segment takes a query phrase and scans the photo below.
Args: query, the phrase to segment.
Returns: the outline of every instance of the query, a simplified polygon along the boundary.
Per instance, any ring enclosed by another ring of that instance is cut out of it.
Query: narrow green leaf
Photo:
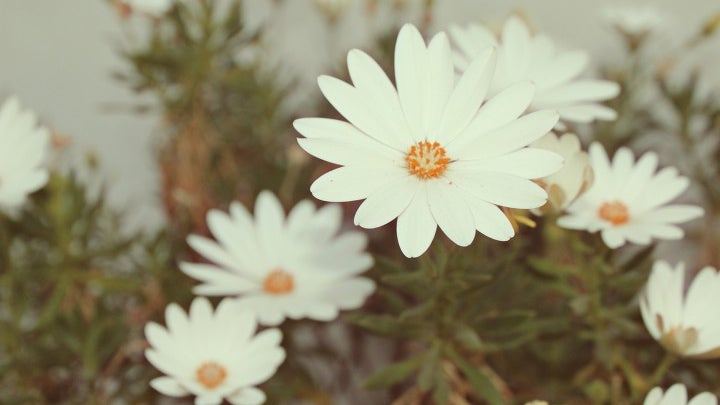
[[[367,389],[379,389],[388,387],[403,381],[422,364],[426,357],[426,353],[421,353],[421,354],[399,362],[393,363],[375,372],[367,378],[365,380],[362,384],[363,387]]]
[[[497,388],[483,370],[467,361],[464,357],[460,355],[451,347],[446,347],[446,353],[449,358],[462,372],[473,390],[480,398],[485,400],[491,405],[504,405],[506,402]]]

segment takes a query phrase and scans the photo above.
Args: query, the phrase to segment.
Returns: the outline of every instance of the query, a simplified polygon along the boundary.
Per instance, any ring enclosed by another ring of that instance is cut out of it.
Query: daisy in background
[[[708,392],[704,392],[694,397],[688,403],[687,396],[687,390],[684,385],[679,383],[671,386],[664,394],[662,388],[658,387],[653,388],[647,395],[642,405],[717,405],[717,398],[712,394]]]
[[[50,141],[50,133],[46,128],[39,126],[36,115],[32,112],[21,107],[17,98],[11,97],[0,106],[0,209],[12,214],[25,202],[28,195],[44,186],[48,180],[48,171],[41,166],[47,152]]]
[[[652,31],[661,26],[665,19],[664,15],[655,7],[649,4],[639,5],[618,4],[618,5],[607,7],[602,12],[605,21],[611,25],[621,33],[629,37],[641,40]]]
[[[333,77],[321,76],[318,80],[321,91],[335,109],[349,121],[319,118],[296,119],[293,126],[306,138],[298,139],[300,146],[313,156],[341,166],[318,178],[310,187],[315,198],[333,202],[363,200],[354,217],[355,224],[365,228],[378,228],[397,218],[397,236],[400,248],[407,257],[418,257],[430,246],[438,227],[457,245],[468,246],[478,231],[493,239],[505,241],[514,235],[513,226],[498,206],[524,209],[535,208],[544,204],[547,196],[544,190],[530,180],[547,176],[562,167],[562,157],[549,151],[525,147],[547,133],[557,123],[558,115],[553,111],[540,111],[523,116],[534,94],[534,86],[529,82],[517,83],[485,102],[494,70],[495,57],[491,48],[472,60],[462,76],[456,80],[448,37],[443,33],[436,34],[427,47],[417,28],[408,24],[400,30],[395,49],[395,77],[397,90],[375,61],[365,53],[356,49],[349,52],[347,59],[352,85]]]
[[[238,307],[252,311],[263,325],[278,325],[287,317],[294,319],[307,318],[322,321],[329,321],[337,317],[339,310],[359,308],[375,289],[375,282],[357,275],[372,267],[372,257],[364,251],[368,240],[362,232],[352,231],[339,233],[342,223],[342,212],[339,205],[331,204],[316,210],[312,203],[305,200],[297,204],[286,217],[280,202],[272,193],[263,190],[256,199],[254,219],[240,203],[231,203],[229,215],[214,209],[207,214],[208,226],[216,241],[194,235],[189,236],[187,244],[214,264],[205,264],[184,262],[180,264],[181,271],[203,283],[193,289],[196,294],[214,296],[236,296]]]
[[[699,271],[685,293],[685,266],[681,263],[673,267],[663,261],[656,261],[646,286],[640,297],[640,308],[645,325],[652,336],[667,350],[680,356],[706,359],[720,357],[720,326],[717,315],[717,310],[720,306],[720,275],[716,269],[708,266]]]
[[[692,205],[665,205],[686,190],[689,185],[689,179],[679,175],[676,169],[672,167],[665,168],[655,174],[658,163],[658,156],[652,152],[646,152],[636,163],[631,151],[626,148],[619,148],[611,163],[604,149],[599,143],[593,143],[589,149],[590,160],[594,177],[592,187],[567,208],[568,215],[559,218],[558,225],[571,229],[582,229],[591,232],[601,232],[602,239],[609,248],[619,248],[627,242],[646,245],[654,239],[676,240],[683,237],[684,231],[676,225],[703,216],[703,208]]]
[[[555,133],[550,133],[530,145],[533,147],[548,150],[556,153],[563,157],[564,161],[563,168],[555,173],[536,181],[548,192],[548,201],[546,205],[533,211],[537,214],[552,212],[559,213],[572,203],[581,193],[589,187],[592,182],[592,170],[589,163],[588,154],[581,149],[581,144],[576,134],[566,133],[559,137]]]
[[[166,309],[165,316],[166,328],[152,321],[145,326],[145,334],[150,346],[144,353],[151,364],[166,375],[152,380],[150,386],[165,395],[176,397],[195,395],[195,405],[219,405],[225,400],[235,405],[257,405],[265,402],[266,395],[254,386],[268,380],[276,371],[285,358],[284,349],[279,345],[283,337],[278,329],[267,329],[255,335],[257,324],[252,312],[239,310],[233,300],[223,300],[214,312],[207,298],[196,298],[192,303],[188,315],[176,304],[170,304]]]
[[[466,27],[454,26],[450,27],[449,32],[457,48],[454,58],[457,68],[464,71],[475,57],[492,47],[497,47],[497,68],[490,87],[490,95],[496,94],[512,85],[525,80],[529,80],[536,84],[536,91],[531,104],[531,110],[551,109],[559,111],[561,121],[585,123],[595,120],[614,120],[617,112],[599,103],[619,95],[620,88],[617,83],[603,80],[583,79],[579,77],[588,67],[589,57],[586,51],[559,51],[553,41],[545,35],[532,35],[523,21],[514,15],[505,22],[500,40],[486,28],[477,24],[472,24]]]

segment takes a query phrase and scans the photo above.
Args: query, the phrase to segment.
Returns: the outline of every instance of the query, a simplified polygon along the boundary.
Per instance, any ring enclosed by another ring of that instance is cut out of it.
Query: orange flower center
[[[598,216],[602,219],[615,225],[621,225],[627,223],[629,220],[629,214],[627,206],[623,203],[619,201],[615,200],[615,201],[606,202],[602,204],[598,210]]]
[[[214,389],[223,383],[227,375],[226,369],[217,363],[211,361],[201,364],[196,371],[196,378],[202,385],[208,389]]]
[[[275,270],[267,275],[263,283],[263,288],[266,293],[277,295],[291,293],[294,289],[294,279],[292,275],[282,270]]]
[[[409,172],[422,180],[440,177],[445,171],[451,160],[446,155],[446,150],[437,142],[432,143],[425,141],[416,144],[411,147],[405,158]]]

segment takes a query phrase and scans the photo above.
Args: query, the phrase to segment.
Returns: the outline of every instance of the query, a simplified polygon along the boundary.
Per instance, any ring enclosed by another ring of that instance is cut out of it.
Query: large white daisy
[[[490,94],[495,94],[520,81],[531,80],[536,86],[536,92],[531,105],[531,109],[553,109],[559,111],[561,121],[589,122],[595,119],[602,120],[612,120],[616,118],[615,111],[599,103],[614,97],[619,93],[620,87],[615,82],[579,78],[588,66],[589,58],[588,53],[583,51],[560,51],[549,37],[542,35],[532,35],[522,20],[513,15],[505,22],[500,41],[486,28],[477,24],[472,24],[466,27],[452,26],[449,32],[458,50],[454,56],[456,66],[463,72],[469,65],[471,60],[491,47],[497,47],[498,60],[496,72],[491,85]]]
[[[673,268],[665,261],[656,261],[640,299],[641,314],[649,333],[668,350],[678,355],[699,358],[714,358],[720,356],[720,323],[717,318],[717,308],[720,308],[720,272],[709,266],[702,269],[696,276],[685,293],[685,267],[681,262]]]
[[[632,152],[626,148],[619,148],[611,163],[603,147],[596,142],[589,147],[590,160],[594,177],[592,187],[567,208],[568,215],[560,218],[558,222],[560,226],[572,229],[584,229],[590,232],[601,231],[602,239],[608,247],[615,248],[622,246],[627,241],[638,244],[649,244],[653,238],[674,240],[682,238],[684,233],[678,224],[700,217],[704,212],[702,208],[692,205],[665,205],[678,196],[689,186],[689,179],[679,175],[675,168],[667,167],[655,174],[658,162],[657,154],[648,151],[635,164]]]
[[[38,126],[37,118],[33,112],[22,109],[17,98],[11,97],[0,108],[0,209],[13,211],[23,204],[29,194],[41,188],[48,182],[48,171],[41,166],[47,152],[50,138],[50,133],[46,128]]]
[[[704,392],[694,397],[688,402],[687,388],[684,385],[679,383],[672,386],[664,393],[661,387],[655,387],[648,393],[642,405],[717,405],[717,398],[712,394],[708,392]]]
[[[438,33],[427,46],[417,29],[407,24],[400,31],[395,48],[395,78],[398,90],[373,59],[361,50],[351,50],[347,56],[352,85],[332,77],[321,76],[318,81],[321,90],[328,100],[350,123],[333,119],[309,118],[296,120],[294,126],[305,138],[297,141],[311,155],[341,166],[317,179],[310,188],[316,198],[333,202],[363,200],[354,217],[355,224],[365,228],[381,227],[397,217],[397,236],[401,250],[407,257],[417,257],[426,251],[434,237],[437,226],[456,244],[467,247],[473,240],[476,230],[496,240],[507,240],[515,234],[510,222],[498,206],[527,209],[543,205],[547,196],[544,190],[530,180],[549,175],[561,167],[562,159],[552,152],[524,147],[548,132],[557,123],[557,112],[541,111],[522,116],[534,95],[534,86],[529,82],[517,83],[484,103],[496,61],[491,48],[472,61],[462,76],[456,80],[447,35]]]
[[[209,212],[207,218],[208,227],[217,241],[194,235],[188,237],[188,245],[215,264],[181,263],[180,267],[183,272],[204,283],[194,288],[195,294],[237,296],[239,305],[254,312],[262,324],[277,325],[287,317],[295,319],[304,318],[326,321],[336,318],[339,310],[358,308],[375,289],[375,284],[369,279],[356,276],[372,267],[372,257],[364,250],[367,242],[365,234],[357,231],[339,232],[342,224],[341,207],[333,203],[316,210],[311,201],[301,201],[289,213],[287,219],[279,201],[271,192],[263,191],[258,196],[255,207],[255,219],[240,203],[232,203],[229,215],[216,209]]]
[[[265,402],[266,395],[254,386],[268,380],[276,371],[285,358],[285,350],[279,345],[283,337],[278,329],[267,329],[255,335],[257,324],[252,312],[238,309],[237,304],[231,300],[223,300],[214,312],[207,298],[195,298],[187,315],[177,304],[171,304],[166,308],[165,317],[167,328],[153,322],[146,324],[145,334],[150,346],[144,353],[151,364],[166,375],[152,380],[150,386],[165,395],[177,397],[195,395],[195,405],[220,405],[224,399],[235,405],[257,405]]]

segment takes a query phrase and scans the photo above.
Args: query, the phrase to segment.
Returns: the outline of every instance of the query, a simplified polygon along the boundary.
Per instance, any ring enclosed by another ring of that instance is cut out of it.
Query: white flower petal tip
[[[670,387],[667,391],[663,392],[662,387],[655,387],[649,391],[642,405],[718,405],[717,397],[708,392],[704,392],[697,395],[688,401],[688,394],[685,385],[678,383]]]
[[[681,263],[673,267],[663,261],[656,261],[646,286],[640,298],[641,311],[644,322],[650,334],[667,350],[679,356],[707,359],[720,357],[720,330],[709,308],[720,308],[720,273],[712,267],[703,268],[696,276],[685,293],[685,266]]]
[[[27,199],[28,195],[45,186],[49,177],[48,171],[42,165],[46,155],[50,141],[50,134],[49,130],[38,125],[37,117],[33,112],[23,109],[16,97],[11,97],[0,106],[0,209],[10,214],[17,212]]]
[[[533,208],[543,204],[548,195],[531,180],[546,176],[560,168],[562,158],[551,152],[527,149],[530,144],[550,131],[558,120],[558,113],[549,109],[525,115],[537,87],[529,80],[518,81],[493,97],[487,98],[498,57],[492,45],[480,52],[469,61],[467,68],[457,81],[447,34],[439,33],[427,44],[414,26],[407,24],[400,30],[395,49],[395,85],[370,56],[359,50],[349,51],[347,60],[351,84],[325,75],[318,78],[319,90],[348,122],[318,118],[305,118],[294,121],[295,128],[304,138],[299,139],[300,146],[313,156],[340,166],[317,179],[309,189],[316,198],[330,202],[363,201],[354,217],[355,225],[375,229],[397,219],[397,238],[402,253],[409,257],[418,257],[426,251],[432,242],[438,227],[457,245],[466,246],[473,242],[477,231],[495,240],[506,240],[514,235],[510,222],[498,207]]]
[[[600,231],[603,240],[609,248],[617,248],[629,243],[644,245],[651,243],[653,239],[674,240],[682,238],[685,232],[677,225],[701,217],[705,211],[700,207],[692,205],[668,205],[668,203],[683,193],[689,185],[689,179],[678,175],[677,170],[673,168],[666,168],[656,172],[658,158],[654,153],[648,152],[635,162],[631,151],[626,148],[620,148],[611,162],[601,144],[595,143],[589,147],[590,164],[593,172],[593,182],[591,187],[567,208],[567,215],[559,219],[560,226],[572,229],[582,229],[591,232]]]
[[[176,304],[169,305],[166,310],[167,329],[155,323],[149,323],[144,330],[150,347],[145,352],[147,360],[165,375],[154,379],[150,383],[153,388],[164,395],[177,397],[188,395],[196,396],[196,403],[219,404],[225,399],[233,403],[261,404],[266,396],[254,386],[272,377],[285,358],[284,349],[280,346],[281,334],[278,329],[268,329],[255,336],[257,325],[253,313],[241,309],[228,300],[223,300],[215,310],[206,298],[195,298],[187,314]]]
[[[469,66],[472,59],[492,46],[497,48],[497,65],[490,89],[490,94],[496,94],[514,84],[524,80],[529,80],[537,84],[530,110],[553,109],[559,112],[561,121],[584,122],[615,119],[614,111],[599,103],[619,95],[620,88],[617,84],[609,81],[580,79],[588,64],[587,52],[558,50],[552,40],[544,35],[532,35],[523,21],[513,15],[505,22],[501,38],[497,38],[486,28],[480,25],[472,24],[465,27],[453,26],[450,30],[451,37],[456,47],[454,58],[456,67],[463,72]]]
[[[189,276],[202,282],[193,289],[196,294],[212,296],[236,296],[235,305],[251,311],[263,325],[278,325],[288,318],[296,319],[307,318],[324,321],[336,318],[339,311],[359,308],[375,289],[374,283],[358,275],[373,266],[372,257],[366,252],[367,238],[364,234],[356,231],[341,232],[342,210],[337,204],[328,204],[318,209],[309,201],[301,201],[286,215],[280,202],[274,194],[263,190],[256,199],[254,217],[240,204],[232,203],[229,214],[215,209],[208,213],[207,223],[214,240],[192,235],[188,237],[188,244],[212,263],[208,264],[183,262],[179,268]]]
[[[160,17],[166,14],[174,5],[176,0],[118,0],[123,4],[130,8],[130,11],[148,15],[154,17]]]

